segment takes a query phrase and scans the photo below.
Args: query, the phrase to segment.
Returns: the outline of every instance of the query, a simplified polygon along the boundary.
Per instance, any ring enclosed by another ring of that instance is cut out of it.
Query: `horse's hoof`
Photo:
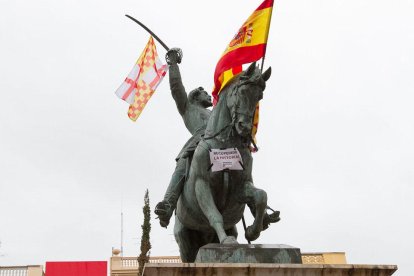
[[[245,235],[246,240],[250,241],[254,241],[255,240],[260,236],[260,232],[258,232],[254,231],[252,226],[248,226],[246,230]]]
[[[279,221],[280,221],[280,212],[278,211],[274,211],[273,213],[269,215],[270,214],[265,213],[265,215],[263,219],[263,230],[265,230],[269,227],[271,223],[275,223]]]
[[[233,236],[228,236],[220,243],[223,244],[238,244],[237,239]]]

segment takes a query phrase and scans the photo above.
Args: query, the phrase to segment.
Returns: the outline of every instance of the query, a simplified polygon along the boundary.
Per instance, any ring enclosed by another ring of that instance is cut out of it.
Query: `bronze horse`
[[[253,122],[253,118],[257,103],[262,99],[266,83],[271,74],[271,67],[262,74],[254,62],[248,69],[237,76],[223,88],[218,102],[212,111],[206,130],[204,138],[198,145],[193,156],[187,180],[177,206],[174,233],[175,237],[180,249],[181,258],[183,262],[194,262],[199,248],[209,243],[237,244],[237,233],[236,224],[241,220],[246,203],[251,208],[255,218],[253,224],[246,229],[245,238],[250,241],[257,239],[263,229],[263,222],[267,205],[267,195],[265,191],[254,187],[252,178],[251,133]],[[243,170],[234,170],[212,171],[209,152],[213,149],[223,149],[226,148],[237,148],[242,159]]]

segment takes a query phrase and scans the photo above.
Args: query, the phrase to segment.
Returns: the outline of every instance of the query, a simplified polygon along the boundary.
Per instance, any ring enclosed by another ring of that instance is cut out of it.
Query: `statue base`
[[[207,244],[199,249],[195,262],[196,263],[256,263],[291,264],[301,264],[302,262],[300,249],[288,245],[278,244]]]
[[[215,263],[147,263],[145,266],[143,276],[174,276],[178,275],[199,276],[215,276],[219,275],[246,276],[284,276],[288,275],[303,276],[341,276],[345,275],[362,276],[390,276],[397,270],[397,266],[393,265],[317,265],[295,264],[245,264],[239,263],[235,264]]]

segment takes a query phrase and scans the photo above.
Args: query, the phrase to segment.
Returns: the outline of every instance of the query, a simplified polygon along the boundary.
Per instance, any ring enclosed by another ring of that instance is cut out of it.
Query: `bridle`
[[[254,114],[253,115],[242,112],[239,111],[240,106],[240,102],[239,89],[241,86],[249,84],[256,84],[252,81],[248,81],[239,81],[235,86],[231,92],[230,96],[233,95],[237,96],[236,97],[235,103],[230,110],[232,119],[232,124],[234,127],[236,123],[238,118],[238,115],[243,115],[247,117],[249,119],[253,120]]]
[[[231,118],[232,118],[231,122],[227,124],[215,133],[213,135],[206,137],[202,138],[205,140],[209,140],[215,138],[226,130],[231,127],[231,130],[234,130],[239,115],[241,115],[245,116],[251,120],[252,121],[253,121],[254,113],[251,115],[240,111],[240,100],[239,89],[241,86],[250,84],[259,85],[255,81],[256,79],[253,80],[249,79],[247,80],[239,79],[237,84],[235,85],[230,93],[226,98],[226,102],[228,100],[227,97],[231,97],[231,96],[235,95],[236,98],[234,103],[230,110]],[[249,140],[253,145],[255,149],[255,151],[259,151],[251,135],[248,136]]]

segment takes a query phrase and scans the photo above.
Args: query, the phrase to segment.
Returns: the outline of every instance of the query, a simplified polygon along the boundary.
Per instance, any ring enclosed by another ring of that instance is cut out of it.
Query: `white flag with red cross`
[[[128,116],[131,120],[136,121],[147,103],[166,74],[168,70],[167,64],[163,64],[159,58],[156,49],[152,36],[151,36],[144,50],[131,71],[127,77],[115,93],[119,98],[129,103],[130,105],[128,112]]]

